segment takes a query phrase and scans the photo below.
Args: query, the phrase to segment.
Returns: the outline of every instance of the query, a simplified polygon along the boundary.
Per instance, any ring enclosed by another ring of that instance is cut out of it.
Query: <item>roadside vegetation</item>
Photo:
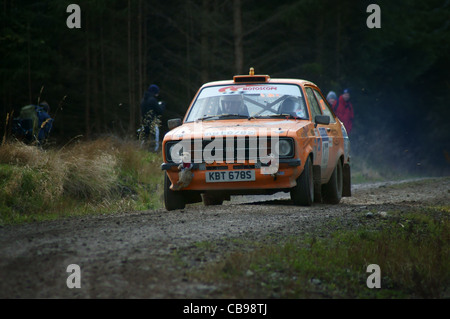
[[[14,141],[4,140],[0,147],[0,225],[55,219],[63,217],[91,214],[103,214],[116,212],[163,208],[163,175],[160,169],[162,155],[149,152],[140,147],[138,141],[120,139],[116,137],[104,137],[91,141],[74,141],[60,148],[43,148]],[[375,166],[366,158],[355,156],[352,160],[352,184],[406,178],[415,176],[396,175],[390,170]]]
[[[199,272],[193,272],[192,277],[224,287],[224,297],[244,298],[450,298],[450,209],[450,205],[442,206],[415,208],[408,211],[393,211],[381,214],[361,214],[359,223],[355,226],[344,225],[345,221],[337,220],[332,221],[318,233],[305,236],[267,240],[271,243],[251,243],[252,248],[248,250],[249,242],[243,242],[226,257],[218,262],[209,264]],[[381,288],[367,288],[367,280],[372,272],[366,272],[369,264],[378,264],[381,270]],[[196,245],[212,253],[215,248],[211,245]]]
[[[357,184],[378,182],[387,181],[395,181],[418,178],[426,176],[440,176],[439,174],[430,169],[426,172],[421,171],[419,164],[415,170],[402,166],[406,163],[397,163],[393,164],[385,161],[378,161],[371,158],[369,154],[353,154],[351,157],[351,164],[352,184]]]
[[[85,142],[76,142],[57,149],[45,149],[17,142],[4,142],[0,147],[0,225],[46,220],[88,214],[99,214],[160,208],[162,204],[163,188],[163,181],[160,169],[161,159],[159,154],[151,153],[139,147],[138,141],[126,141],[111,137]]]

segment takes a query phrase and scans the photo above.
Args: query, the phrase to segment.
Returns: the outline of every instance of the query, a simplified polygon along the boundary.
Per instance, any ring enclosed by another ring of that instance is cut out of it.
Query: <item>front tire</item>
[[[170,189],[171,183],[167,173],[165,173],[164,186],[164,200],[165,208],[169,211],[179,209],[184,209],[186,204],[186,202],[182,192],[180,191],[174,191]]]
[[[339,160],[332,174],[328,183],[324,185],[322,190],[324,203],[329,204],[338,204],[342,198],[343,182],[343,168],[341,160]]]
[[[314,190],[313,169],[311,159],[309,156],[305,164],[304,169],[302,173],[297,180],[297,185],[293,188],[291,190],[290,194],[291,198],[295,205],[306,206],[311,206],[314,201]]]

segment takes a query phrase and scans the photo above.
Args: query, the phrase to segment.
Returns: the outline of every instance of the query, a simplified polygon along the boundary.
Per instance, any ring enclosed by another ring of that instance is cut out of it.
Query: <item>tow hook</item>
[[[172,185],[172,189],[175,190],[179,190],[183,188],[188,187],[192,180],[193,176],[192,169],[195,165],[189,161],[188,162],[189,157],[188,154],[183,153],[183,159],[182,163],[179,164],[178,168],[179,172],[178,174],[179,178],[177,183]]]

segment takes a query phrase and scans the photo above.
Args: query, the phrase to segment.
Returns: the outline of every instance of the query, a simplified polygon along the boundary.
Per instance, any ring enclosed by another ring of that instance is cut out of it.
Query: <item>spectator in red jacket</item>
[[[354,116],[354,112],[352,104],[350,101],[350,93],[349,89],[345,89],[342,94],[339,98],[339,100],[334,110],[334,111],[336,115],[343,123],[345,127],[348,134],[350,134],[350,133],[352,129],[352,124]]]

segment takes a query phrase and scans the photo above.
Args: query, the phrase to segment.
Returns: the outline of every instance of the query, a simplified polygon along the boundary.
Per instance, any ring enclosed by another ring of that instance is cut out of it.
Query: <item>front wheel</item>
[[[304,169],[302,173],[297,180],[297,185],[293,188],[291,190],[290,194],[291,198],[295,205],[307,206],[311,206],[314,201],[314,190],[313,169],[312,162],[309,156],[305,164]]]
[[[324,185],[322,191],[324,203],[331,204],[338,204],[342,198],[343,182],[343,169],[341,160],[339,160],[332,174],[328,183]]]
[[[167,173],[165,173],[164,186],[164,201],[166,209],[170,211],[170,210],[183,209],[185,208],[186,202],[182,192],[180,191],[174,191],[170,189],[171,182],[169,178]]]

